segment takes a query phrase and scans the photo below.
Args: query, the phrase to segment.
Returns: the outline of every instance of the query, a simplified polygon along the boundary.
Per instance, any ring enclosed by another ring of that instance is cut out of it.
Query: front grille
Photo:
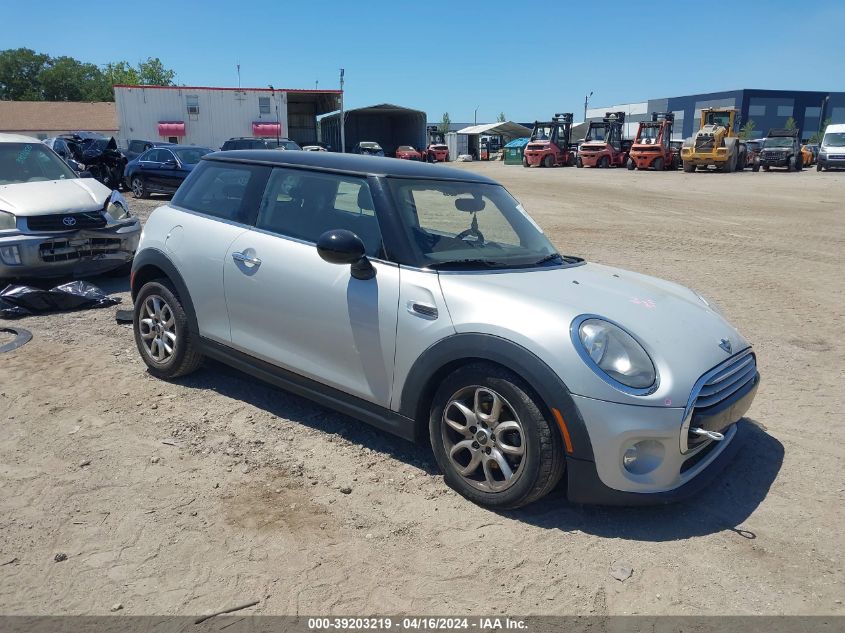
[[[714,137],[699,137],[695,139],[695,149],[701,151],[712,151],[715,145],[715,141]]]
[[[656,153],[661,151],[661,146],[653,146],[647,145],[645,146],[637,145],[632,147],[632,151],[643,152],[654,152]]]
[[[838,160],[845,159],[845,154],[832,154],[827,156],[830,159],[834,159]]]
[[[719,405],[754,381],[757,375],[756,359],[754,354],[749,350],[725,362],[704,375],[697,385],[697,391],[692,394],[689,406],[693,421],[697,415],[707,415],[719,410]],[[687,439],[687,447],[692,448],[706,441],[706,437],[690,434]]]
[[[102,213],[94,211],[92,212],[72,213],[31,216],[27,218],[27,225],[30,231],[68,231],[84,229],[98,229],[106,226],[106,220]]]
[[[781,160],[786,157],[786,153],[778,151],[762,151],[762,158],[769,160]]]
[[[602,151],[607,148],[604,146],[589,146],[585,147],[583,145],[580,149],[581,152],[598,152]]]
[[[72,239],[60,239],[42,243],[39,247],[39,252],[42,262],[58,262],[76,260],[86,257],[93,257],[118,253],[122,242],[119,238],[87,238],[78,240]]]
[[[530,144],[526,146],[526,149],[531,150],[540,150],[544,149],[544,145],[542,144]]]

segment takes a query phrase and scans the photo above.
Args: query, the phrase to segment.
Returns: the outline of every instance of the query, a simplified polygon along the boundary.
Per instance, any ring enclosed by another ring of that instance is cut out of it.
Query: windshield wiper
[[[506,266],[509,264],[483,259],[472,258],[470,259],[463,259],[449,260],[429,263],[426,267],[433,269],[456,267],[483,266],[489,268],[492,267],[501,267]]]
[[[533,265],[540,265],[554,260],[558,260],[563,261],[564,258],[558,253],[553,253],[546,256],[536,261]]]

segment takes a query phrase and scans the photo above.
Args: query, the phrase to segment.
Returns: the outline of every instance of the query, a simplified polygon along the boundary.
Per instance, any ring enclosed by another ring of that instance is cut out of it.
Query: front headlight
[[[573,340],[586,363],[604,380],[616,388],[637,395],[649,394],[658,379],[653,362],[641,344],[632,336],[616,324],[592,315],[583,315],[574,321],[572,327]]]
[[[105,212],[113,221],[121,221],[131,217],[131,213],[129,212],[128,205],[122,195],[118,192],[113,192],[105,208]]]
[[[12,229],[16,228],[16,218],[13,214],[4,211],[0,211],[0,230],[5,230]]]

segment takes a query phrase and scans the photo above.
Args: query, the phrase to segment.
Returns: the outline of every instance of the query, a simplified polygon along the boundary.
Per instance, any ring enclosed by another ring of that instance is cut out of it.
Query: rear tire
[[[759,172],[760,168],[760,163],[759,159],[755,159],[752,167],[752,171],[756,173],[757,172]]]
[[[137,348],[150,373],[158,378],[171,379],[192,373],[202,364],[203,356],[197,347],[198,342],[195,335],[190,331],[187,314],[177,293],[168,279],[161,278],[148,282],[142,286],[136,298],[133,313],[133,330]]]
[[[800,155],[796,155],[795,160],[795,171],[798,172],[802,171],[803,167],[803,156],[799,154]]]
[[[578,157],[576,161],[576,164],[577,168],[583,168],[584,166],[581,157]]]
[[[679,166],[679,159],[677,155],[678,154],[673,154],[670,164],[670,168],[669,169],[676,172]]]
[[[527,159],[528,158],[523,157],[522,162],[523,167],[528,168],[530,167],[530,165]]]
[[[628,170],[634,170],[636,166],[636,165],[633,159],[629,157],[627,160],[626,165]]]
[[[131,181],[131,186],[133,197],[140,199],[145,199],[149,198],[149,192],[147,188],[145,180],[140,176],[134,176]]]
[[[787,169],[790,173],[791,172],[797,171],[797,162],[794,155],[788,159]]]
[[[683,171],[686,173],[691,173],[695,172],[696,166],[690,163],[684,163],[683,166]]]
[[[823,168],[822,167],[821,163],[816,162],[816,170],[817,172],[821,172]]]
[[[770,171],[770,166],[768,165],[763,165],[762,167],[763,171],[767,172]]]
[[[566,162],[566,166],[571,167],[575,166],[575,158],[574,154],[570,152],[568,155],[567,161]]]
[[[566,465],[561,437],[555,425],[542,412],[542,405],[523,380],[503,367],[482,361],[461,367],[446,377],[435,393],[430,413],[429,432],[433,452],[447,484],[467,499],[482,506],[504,510],[521,507],[546,495],[559,482]],[[508,430],[500,434],[495,430],[507,422]],[[496,401],[501,409],[498,415],[492,415]]]

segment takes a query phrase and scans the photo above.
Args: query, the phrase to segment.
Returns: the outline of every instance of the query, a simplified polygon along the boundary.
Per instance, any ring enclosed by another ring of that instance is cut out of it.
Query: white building
[[[130,139],[164,141],[218,148],[230,137],[247,137],[290,138],[301,144],[317,141],[317,116],[338,110],[342,93],[338,90],[307,90],[260,88],[225,88],[205,87],[117,85],[114,89],[119,129],[118,139],[124,148]]]

